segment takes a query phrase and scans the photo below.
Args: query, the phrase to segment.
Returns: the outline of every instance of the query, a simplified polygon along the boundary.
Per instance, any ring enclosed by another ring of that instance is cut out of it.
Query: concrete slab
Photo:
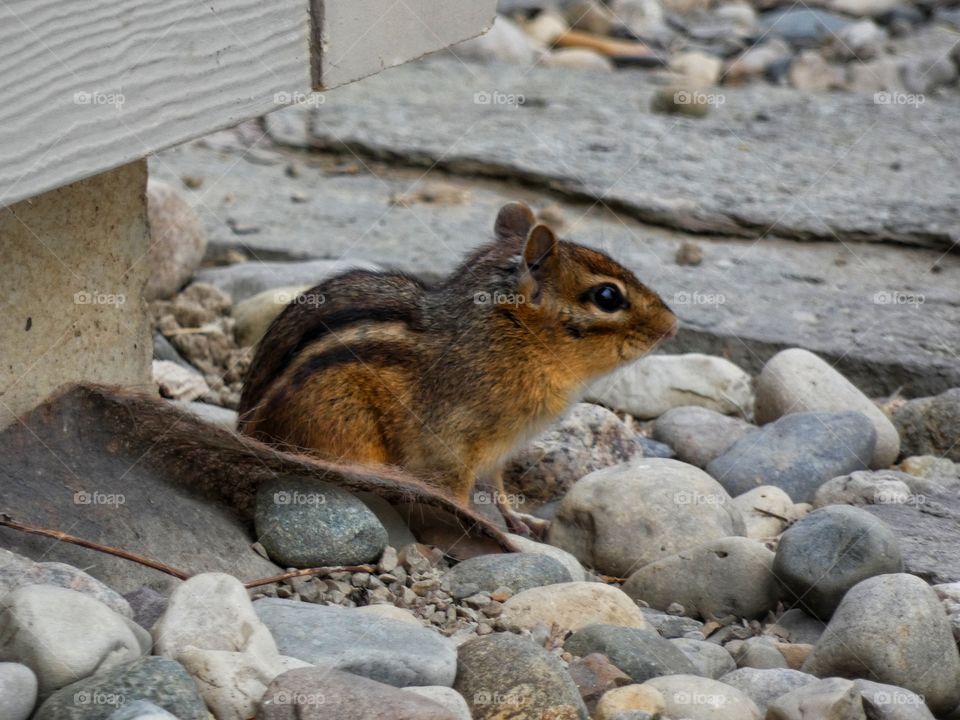
[[[923,103],[875,104],[873,98],[849,93],[806,94],[763,84],[709,90],[710,113],[704,118],[657,114],[649,110],[655,87],[647,74],[627,71],[601,75],[558,68],[468,64],[443,58],[389,70],[360,85],[343,88],[321,108],[292,110],[310,118],[307,142],[316,149],[351,150],[370,156],[499,177],[507,176],[564,192],[574,197],[601,198],[610,206],[643,221],[690,231],[753,237],[775,235],[806,240],[891,241],[947,249],[960,240],[960,139],[954,131],[960,97],[925,98]],[[267,116],[274,139],[301,143],[283,114]]]

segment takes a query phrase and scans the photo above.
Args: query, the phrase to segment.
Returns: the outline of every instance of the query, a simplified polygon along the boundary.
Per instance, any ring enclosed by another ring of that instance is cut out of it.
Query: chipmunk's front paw
[[[511,533],[519,535],[540,541],[544,541],[551,524],[550,521],[539,518],[528,514],[520,513],[514,511],[502,510],[503,517]]]

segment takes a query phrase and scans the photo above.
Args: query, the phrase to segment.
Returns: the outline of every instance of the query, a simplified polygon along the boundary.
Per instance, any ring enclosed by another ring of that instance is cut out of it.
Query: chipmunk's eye
[[[623,294],[617,286],[611,283],[603,283],[590,289],[589,294],[590,300],[600,309],[605,312],[611,313],[625,308],[627,304]]]

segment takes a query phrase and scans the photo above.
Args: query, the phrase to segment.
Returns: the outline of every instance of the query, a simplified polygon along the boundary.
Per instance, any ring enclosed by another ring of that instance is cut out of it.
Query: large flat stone
[[[628,72],[602,75],[549,68],[526,69],[510,65],[469,65],[441,59],[398,68],[329,95],[321,108],[310,111],[309,144],[316,148],[349,147],[369,154],[502,176],[508,175],[603,201],[639,219],[686,230],[761,238],[771,233],[801,239],[892,240],[947,249],[960,239],[960,227],[954,211],[960,201],[960,169],[939,144],[960,150],[960,143],[951,131],[960,103],[956,98],[924,104],[922,113],[912,105],[879,106],[853,94],[819,94],[814,102],[797,91],[757,86],[718,89],[723,99],[702,121],[652,113],[649,108],[654,86],[642,75]]]
[[[862,508],[885,522],[897,536],[906,571],[922,578],[932,584],[960,582],[960,561],[955,550],[960,544],[960,499],[952,492],[914,495],[914,502],[907,504],[875,504]]]
[[[250,547],[254,541],[252,510],[255,491],[265,481],[284,476],[328,483],[355,490],[371,490],[382,483],[383,475],[367,476],[362,468],[347,468],[277,451],[201,420],[160,399],[98,387],[74,387],[48,400],[0,435],[0,511],[23,523],[56,530],[161,561],[187,573],[226,572],[246,581],[277,574],[282,570],[259,555]],[[44,537],[0,527],[0,546],[32,558],[66,563],[81,568],[121,593],[147,585],[165,590],[180,582],[168,575],[122,558]],[[378,491],[388,501],[413,500],[448,511],[471,538],[483,537],[485,552],[495,552],[507,539],[482,520],[448,500],[421,488],[399,486]]]

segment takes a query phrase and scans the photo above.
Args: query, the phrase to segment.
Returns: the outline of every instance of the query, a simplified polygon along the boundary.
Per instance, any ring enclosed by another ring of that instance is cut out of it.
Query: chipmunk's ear
[[[531,209],[523,202],[512,202],[503,206],[499,212],[495,224],[495,234],[498,239],[504,239],[509,237],[522,238],[527,237],[535,222],[535,217]]]
[[[555,261],[557,254],[557,240],[551,229],[545,225],[540,224],[533,227],[528,234],[523,253],[523,262],[521,280],[521,291],[535,301],[539,296],[544,280]]]

